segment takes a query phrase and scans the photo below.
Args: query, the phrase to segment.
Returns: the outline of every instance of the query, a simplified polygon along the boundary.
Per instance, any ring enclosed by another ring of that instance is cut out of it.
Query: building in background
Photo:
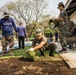
[[[76,25],[76,0],[67,0],[66,4],[65,5],[65,10],[67,11],[68,15],[69,17],[70,15],[71,21],[73,21]]]

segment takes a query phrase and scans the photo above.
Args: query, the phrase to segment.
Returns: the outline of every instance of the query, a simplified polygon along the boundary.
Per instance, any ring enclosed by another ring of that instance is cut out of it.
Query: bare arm
[[[62,18],[55,18],[54,21],[58,21],[59,22],[65,20]]]
[[[65,17],[67,16],[67,12],[64,10],[60,12],[59,17],[54,19],[54,21],[56,21],[61,22],[59,21],[64,21]]]
[[[34,48],[34,50],[36,50],[44,46],[46,42],[42,42],[37,46],[32,48]]]

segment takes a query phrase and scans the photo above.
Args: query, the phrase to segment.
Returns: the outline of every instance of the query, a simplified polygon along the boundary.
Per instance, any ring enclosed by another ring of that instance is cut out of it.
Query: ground
[[[1,67],[0,71],[0,75],[76,75],[76,69],[71,69],[67,67],[69,66],[65,66],[67,65],[61,60],[62,61],[51,61],[43,62],[45,61],[36,62],[23,58],[13,58],[11,59],[1,59],[0,62],[0,69]]]
[[[45,52],[45,56],[44,57],[40,57],[41,60],[40,61],[36,61],[36,62],[26,57],[28,57],[28,56],[25,51],[27,49],[25,48],[24,50],[20,49],[20,50],[13,51],[13,53],[17,56],[13,57],[10,57],[8,53],[7,52],[6,56],[4,56],[0,57],[1,58],[0,61],[0,69],[1,67],[0,71],[0,75],[76,75],[76,69],[70,69],[67,65],[63,60],[64,59],[60,58],[56,52],[54,52],[54,57],[52,57],[48,56],[49,51],[48,53],[48,51]],[[36,51],[36,54],[40,56],[40,55],[39,51]]]

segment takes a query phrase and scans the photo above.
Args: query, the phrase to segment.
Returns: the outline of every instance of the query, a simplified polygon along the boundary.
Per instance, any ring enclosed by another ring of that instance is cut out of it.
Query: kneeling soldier
[[[37,50],[39,50],[42,56],[44,56],[44,51],[49,50],[50,50],[50,52],[49,56],[53,56],[53,52],[55,51],[56,47],[57,47],[55,43],[50,43],[48,42],[46,37],[42,35],[42,31],[39,29],[37,29],[36,32],[36,36],[33,41],[32,44],[32,48],[31,48],[25,52]]]

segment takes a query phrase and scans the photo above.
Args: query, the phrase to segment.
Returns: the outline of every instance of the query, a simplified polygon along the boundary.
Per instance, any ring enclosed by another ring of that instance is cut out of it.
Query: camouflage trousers
[[[65,48],[66,50],[67,46],[67,38],[70,34],[69,33],[68,27],[65,25],[61,25],[60,29],[59,27],[60,33],[60,41],[62,48]]]
[[[63,28],[60,29],[60,42],[63,49],[66,49],[67,47],[67,39],[66,38],[68,34],[68,31],[64,25]]]
[[[62,48],[66,49],[67,47],[67,41],[66,37],[62,36],[60,36],[60,41]]]
[[[2,47],[2,51],[6,51],[8,44],[10,49],[11,48],[14,46],[14,40],[13,35],[9,35],[11,36],[2,36],[2,40],[1,43]]]

